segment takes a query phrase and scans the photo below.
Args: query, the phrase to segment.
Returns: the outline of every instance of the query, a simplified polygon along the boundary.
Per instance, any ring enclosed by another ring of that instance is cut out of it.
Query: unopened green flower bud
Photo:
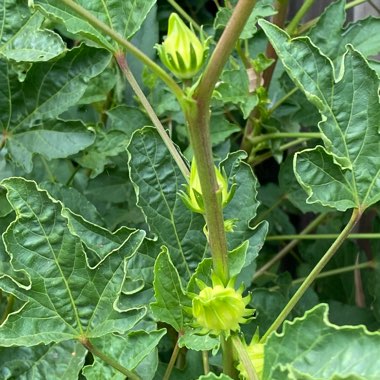
[[[242,297],[243,288],[236,290],[234,288],[234,282],[232,279],[225,287],[219,278],[213,275],[212,280],[213,286],[211,287],[205,285],[202,281],[196,280],[197,283],[201,290],[199,294],[192,299],[192,311],[197,323],[207,332],[217,335],[222,333],[227,337],[231,331],[236,331],[240,330],[240,324],[247,322],[247,317],[252,316],[253,310],[246,308],[251,296]]]
[[[205,213],[204,204],[200,182],[199,178],[198,173],[197,165],[194,159],[191,166],[189,185],[186,186],[186,193],[181,190],[180,194],[185,204],[194,212],[203,214]],[[231,186],[230,192],[228,190],[228,182],[226,176],[221,173],[217,167],[215,167],[215,173],[217,181],[218,186],[218,190],[217,194],[219,199],[222,206],[223,207],[227,205],[233,197],[235,189],[235,185]]]
[[[207,48],[206,43],[201,42],[192,30],[190,30],[176,13],[172,13],[169,18],[168,30],[168,34],[162,45],[156,45],[160,59],[167,68],[176,76],[181,79],[189,79],[195,76],[203,64]]]

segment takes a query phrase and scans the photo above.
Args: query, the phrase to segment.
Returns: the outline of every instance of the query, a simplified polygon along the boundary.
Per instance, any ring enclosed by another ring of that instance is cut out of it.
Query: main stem
[[[277,318],[269,328],[262,338],[261,337],[261,342],[265,342],[271,333],[277,330],[301,298],[312,283],[317,277],[325,266],[330,260],[345,240],[361,217],[362,213],[360,209],[354,209],[350,219],[348,223],[341,233],[318,263],[311,272],[293,296]]]
[[[227,284],[229,277],[228,265],[227,246],[222,208],[217,195],[218,187],[214,168],[209,127],[211,97],[216,84],[245,24],[255,5],[255,0],[240,0],[236,6],[232,15],[208,63],[192,98],[187,100],[184,109],[188,123],[190,139],[198,169],[198,173],[205,207],[205,216],[207,225],[209,244],[213,260],[214,270],[224,283]]]
[[[192,98],[187,100],[186,104],[182,103],[188,123],[190,137],[195,159],[197,163],[199,179],[203,197],[208,234],[208,239],[213,261],[214,271],[226,285],[229,277],[227,245],[222,208],[217,195],[218,187],[214,168],[209,127],[210,111],[210,102],[215,86],[230,55],[255,5],[256,0],[239,0],[227,25],[208,63]],[[223,372],[231,377],[236,379],[236,372],[233,365],[233,348],[230,338],[223,345]]]

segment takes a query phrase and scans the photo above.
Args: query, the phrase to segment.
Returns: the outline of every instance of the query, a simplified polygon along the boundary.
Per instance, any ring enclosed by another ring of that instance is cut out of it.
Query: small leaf
[[[158,255],[154,268],[154,287],[156,302],[151,304],[151,308],[155,316],[158,320],[169,324],[178,331],[184,330],[185,321],[190,318],[186,314],[184,308],[187,307],[191,307],[191,302],[185,293],[182,287],[180,278],[178,273],[170,258],[169,254],[166,248],[163,248],[162,252]]]
[[[201,336],[199,331],[190,328],[186,328],[184,332],[180,337],[178,341],[179,347],[185,347],[191,350],[200,351],[206,351],[213,350],[218,348],[220,344],[220,340],[218,337],[212,336],[209,334],[204,334],[203,331]]]
[[[56,344],[35,346],[31,347],[0,347],[0,360],[1,366],[0,379],[15,379],[22,380],[46,378],[46,374],[55,379],[77,380],[80,372],[84,363],[87,352],[83,346],[79,342],[71,341],[67,341]]]
[[[3,346],[19,345],[30,346],[42,343],[60,342],[72,339],[98,337],[113,332],[124,333],[136,324],[145,314],[145,309],[120,311],[116,309],[115,304],[120,292],[125,276],[125,254],[134,255],[145,235],[143,231],[132,233],[119,249],[112,252],[94,269],[88,268],[81,240],[70,232],[67,218],[63,216],[62,205],[50,197],[45,191],[38,188],[34,182],[18,178],[2,180],[1,184],[7,191],[7,198],[17,216],[3,235],[4,244],[10,258],[11,274],[4,273],[0,279],[0,288],[24,302],[23,306],[10,315],[0,329],[0,339]],[[29,284],[22,284],[13,279],[13,272],[27,274]]]
[[[288,35],[275,26],[263,20],[259,22],[271,42],[289,75],[305,94],[309,101],[319,109],[322,119],[318,126],[321,132],[325,148],[318,147],[295,154],[294,168],[297,179],[308,194],[308,203],[318,203],[344,211],[349,208],[358,208],[363,210],[380,200],[380,158],[378,154],[380,150],[380,108],[378,91],[379,87],[379,79],[376,73],[370,69],[365,59],[350,46],[346,52],[340,76],[336,79],[331,61],[325,56],[306,38],[298,38],[290,40]]]
[[[309,311],[301,318],[297,318],[292,322],[284,322],[283,333],[271,335],[266,343],[265,350],[265,359],[263,380],[282,380],[286,378],[299,379],[318,379],[331,380],[341,378],[376,380],[380,372],[380,363],[378,359],[378,348],[380,344],[380,333],[369,333],[364,326],[355,327],[347,326],[339,327],[330,323],[327,316],[328,312],[327,305],[320,304]]]

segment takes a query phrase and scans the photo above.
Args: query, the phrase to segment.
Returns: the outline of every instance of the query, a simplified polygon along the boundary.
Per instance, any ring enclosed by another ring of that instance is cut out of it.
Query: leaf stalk
[[[106,363],[110,365],[112,367],[117,370],[131,380],[143,380],[137,375],[118,363],[120,362],[118,362],[107,355],[93,346],[91,342],[86,338],[81,338],[80,341],[83,345],[89,351],[94,355],[98,357]]]
[[[270,334],[278,329],[289,314],[290,313],[312,283],[317,277],[325,266],[331,259],[355,226],[359,220],[362,214],[362,210],[358,209],[354,209],[349,221],[338,237],[333,243],[304,281],[279,315],[260,340],[263,344],[267,340]]]

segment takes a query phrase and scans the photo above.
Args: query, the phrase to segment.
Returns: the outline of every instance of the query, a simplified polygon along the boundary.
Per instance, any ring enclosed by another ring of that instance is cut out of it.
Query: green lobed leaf
[[[135,325],[145,315],[145,309],[135,310],[120,310],[115,307],[125,277],[126,251],[129,257],[134,254],[140,245],[145,235],[143,231],[132,233],[119,249],[112,252],[94,270],[88,267],[81,240],[71,232],[61,204],[53,199],[43,190],[39,189],[33,181],[28,181],[21,178],[4,179],[1,184],[7,191],[7,199],[16,213],[16,218],[9,226],[3,237],[4,244],[10,258],[12,273],[3,273],[0,279],[0,288],[24,302],[23,306],[14,311],[0,328],[0,339],[3,346],[19,345],[30,346],[42,343],[60,342],[72,339],[94,338],[114,332],[123,333]],[[12,277],[14,271],[27,275],[30,284],[21,284]]]
[[[109,0],[106,2],[99,0],[92,0],[90,1],[80,0],[76,2],[83,7],[115,31],[125,38],[129,39],[138,31],[150,10],[155,3],[155,0],[137,0],[131,1]],[[63,23],[69,32],[87,39],[89,39],[114,52],[118,49],[94,27],[64,4],[58,0],[35,0],[34,4],[46,14],[50,17]]]
[[[380,108],[378,92],[379,80],[375,72],[371,70],[363,57],[350,46],[346,52],[340,76],[336,79],[331,61],[325,56],[306,38],[289,39],[288,35],[275,26],[263,20],[260,23],[276,51],[288,73],[305,94],[310,102],[318,108],[322,118],[319,127],[326,148],[318,147],[295,154],[294,168],[297,179],[308,194],[308,203],[317,203],[343,211],[349,208],[359,208],[363,210],[380,200],[380,158],[378,154],[380,150]]]
[[[239,106],[243,114],[244,119],[248,118],[250,113],[258,103],[258,96],[252,91],[250,91],[250,86],[247,71],[242,69],[235,69],[231,70],[225,70],[222,75],[221,82],[217,87],[214,96],[225,103],[230,102]]]
[[[0,361],[1,365],[0,372],[0,380],[12,379],[25,380],[43,380],[49,378],[72,380],[77,380],[80,372],[84,363],[87,352],[83,346],[79,342],[71,341],[67,341],[56,344],[35,346],[31,347],[0,347]]]
[[[307,35],[317,47],[339,67],[341,59],[345,52],[345,48],[346,44],[351,44],[366,57],[375,55],[380,52],[380,42],[378,36],[380,32],[380,19],[372,17],[356,21],[345,27],[346,12],[345,10],[346,0],[339,0],[329,5],[322,14],[315,25]]]
[[[191,302],[189,298],[184,292],[178,272],[170,257],[167,249],[164,246],[163,249],[157,258],[154,267],[154,289],[156,302],[152,303],[150,306],[153,313],[158,320],[169,324],[177,331],[182,331],[185,325],[185,321],[190,317],[186,315],[184,308],[187,307],[191,307]]]
[[[341,379],[356,379],[377,380],[380,372],[380,363],[378,359],[378,348],[380,344],[380,333],[369,333],[364,326],[353,327],[349,326],[338,327],[328,322],[328,305],[320,304],[309,311],[301,318],[297,318],[291,322],[285,322],[282,334],[273,334],[269,337],[265,347],[265,358],[263,380],[304,379],[326,380]]]
[[[9,60],[17,62],[37,62],[50,60],[62,54],[66,51],[66,47],[61,37],[56,33],[50,30],[43,29],[44,16],[39,12],[34,12],[29,19],[20,17],[19,20],[24,23],[17,29],[8,30],[11,34],[7,37],[3,31],[1,38],[3,43],[6,38],[6,42],[1,44],[0,49],[0,54]],[[16,13],[16,9],[21,5],[14,4],[14,10],[6,9],[6,12],[12,12]],[[6,6],[3,2],[0,6],[0,12],[2,7]],[[4,16],[9,18],[9,15]],[[6,27],[11,25],[4,25]]]
[[[199,214],[192,213],[184,204],[178,193],[186,182],[177,166],[156,130],[152,128],[145,128],[134,133],[128,148],[129,159],[130,177],[134,185],[139,206],[145,214],[147,223],[152,232],[156,234],[159,244],[167,247],[181,277],[188,280],[192,272],[205,255],[207,248],[206,239],[202,230],[205,223],[203,217]]]
[[[166,333],[165,329],[146,332],[147,331],[134,331],[124,335],[116,335],[110,334],[106,336],[94,339],[92,343],[104,353],[115,360],[124,367],[131,371],[133,370],[145,380],[150,380],[157,369],[157,353],[152,356],[156,347],[161,339]],[[98,379],[117,380],[124,380],[125,376],[95,356],[94,364],[84,367],[83,374],[88,380]],[[144,368],[144,373],[139,374],[139,364],[148,358],[151,369],[150,376],[146,376],[147,370],[148,369]]]

